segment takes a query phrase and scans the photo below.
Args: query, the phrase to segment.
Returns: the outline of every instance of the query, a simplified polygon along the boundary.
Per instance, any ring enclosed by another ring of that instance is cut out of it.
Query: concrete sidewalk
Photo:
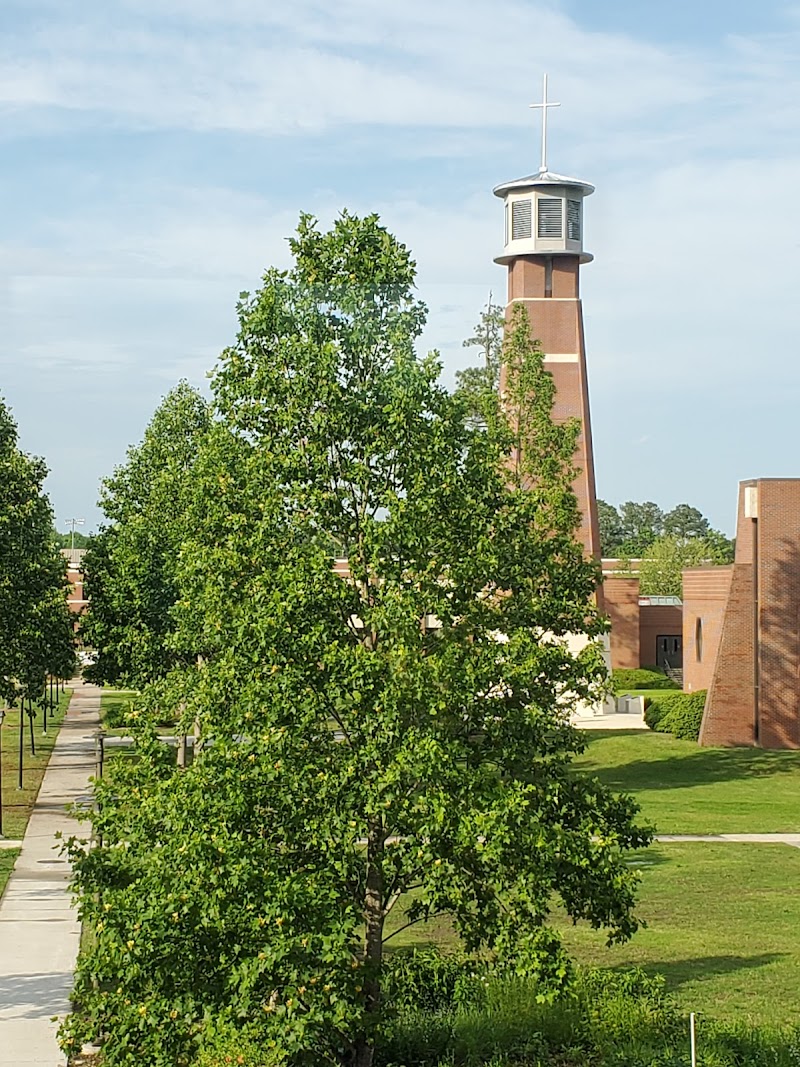
[[[800,848],[800,833],[724,833],[722,834],[685,834],[681,835],[671,834],[657,834],[655,840],[659,842],[694,842],[717,843],[746,843],[779,844]]]
[[[69,869],[54,835],[88,834],[89,827],[66,816],[65,806],[89,797],[88,780],[95,772],[94,734],[99,720],[100,688],[75,681],[73,696],[60,731],[22,845],[22,849],[0,904],[0,1067],[61,1067],[66,1062],[57,1045],[56,1034],[61,1018],[68,1012],[73,971],[79,946],[80,926],[76,914],[71,907],[68,887]]]
[[[591,730],[649,730],[641,714],[629,713],[611,713],[594,716],[576,716],[572,718],[572,725],[580,729]]]

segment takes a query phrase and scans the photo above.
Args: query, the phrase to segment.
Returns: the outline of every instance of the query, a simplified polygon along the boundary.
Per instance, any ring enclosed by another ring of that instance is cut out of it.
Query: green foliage
[[[463,342],[463,347],[479,349],[484,360],[481,366],[462,369],[456,373],[456,392],[473,418],[483,422],[497,407],[505,321],[502,306],[493,303],[491,295],[472,336]]]
[[[617,556],[620,547],[625,539],[625,535],[622,520],[616,508],[604,500],[597,498],[597,504],[601,554],[605,557],[613,558]]]
[[[259,292],[241,297],[237,343],[225,351],[213,377],[214,419],[184,477],[188,505],[177,553],[172,670],[146,690],[134,727],[137,759],[116,764],[98,786],[93,823],[103,842],[88,852],[73,841],[74,884],[83,920],[95,933],[75,975],[78,1010],[63,1029],[68,1050],[103,1032],[105,1067],[180,1065],[212,1039],[211,1025],[236,1025],[267,1047],[272,1040],[295,1062],[370,1065],[384,1019],[386,919],[397,907],[404,926],[447,912],[468,953],[484,951],[537,981],[537,997],[554,998],[569,982],[570,964],[548,922],[555,900],[616,943],[638,928],[633,910],[638,877],[623,857],[650,840],[632,802],[573,772],[571,763],[586,741],[568,720],[577,701],[594,698],[606,682],[599,637],[606,627],[591,601],[599,575],[574,537],[581,516],[571,487],[577,423],[552,423],[553,387],[520,306],[505,336],[508,417],[495,406],[481,423],[438,383],[439,361],[414,354],[426,311],[414,297],[414,261],[377,219],[343,215],[327,233],[305,215],[291,244],[295,264],[289,272],[268,271]],[[187,733],[196,727],[203,743],[185,771],[155,739],[155,721],[166,713]],[[332,572],[330,544],[349,545],[349,575]],[[566,638],[583,634],[586,648],[572,653]]]
[[[487,979],[489,972],[488,961],[465,957],[460,954],[445,954],[434,949],[413,949],[390,954],[384,962],[382,993],[392,1012],[417,1011],[435,1012],[449,1009],[456,1005],[471,1003]]]
[[[701,539],[705,538],[711,529],[708,521],[699,510],[686,504],[680,504],[664,516],[662,529],[665,535],[677,538],[678,540]]]
[[[727,537],[719,531],[711,529],[703,536],[707,549],[709,561],[717,565],[727,565],[734,562],[735,548],[735,541]]]
[[[679,740],[698,740],[707,693],[705,689],[689,693],[667,693],[651,700],[644,713],[645,722],[652,730],[662,733],[669,733]]]
[[[660,976],[650,976],[638,969],[620,971],[593,969],[579,972],[573,988],[554,1003],[542,1004],[534,984],[526,980],[492,977],[478,988],[474,1000],[437,1011],[407,1011],[394,1020],[376,1055],[376,1067],[398,1067],[409,1063],[417,1067],[476,1067],[482,1065],[529,1067],[586,1067],[683,1067],[688,1061],[689,1032],[688,1019],[678,1011]],[[698,1017],[698,1062],[705,1067],[774,1067],[796,1067],[800,1043],[797,1030],[777,1031],[740,1024],[717,1023]]]
[[[634,669],[615,669],[612,673],[612,682],[613,690],[616,694],[632,690],[654,690],[658,689],[673,690],[681,688],[676,683],[656,667]]]
[[[526,979],[489,975],[486,981],[474,986],[472,999],[435,1012],[409,1011],[401,1014],[391,1026],[375,1057],[377,1067],[414,1063],[415,1067],[434,1067],[439,1064],[470,1065],[497,1063],[519,1064],[654,1063],[652,1058],[685,1036],[682,1020],[664,991],[663,979],[647,977],[643,972],[580,971],[569,991],[552,1003],[544,1003],[536,984]]]
[[[688,568],[713,564],[717,562],[714,558],[714,549],[702,538],[686,540],[670,535],[664,535],[657,538],[643,553],[639,571],[640,581],[640,591],[643,595],[682,596],[682,571]]]
[[[652,500],[641,503],[629,501],[622,504],[619,510],[622,526],[623,540],[617,550],[619,554],[630,558],[640,557],[648,546],[663,532],[664,520],[664,513]]]
[[[617,508],[603,500],[597,501],[602,556],[626,559],[648,557],[650,550],[659,543],[683,545],[702,541],[704,548],[699,554],[700,561],[716,564],[726,564],[733,561],[733,541],[720,532],[711,528],[709,522],[696,508],[682,503],[665,514],[654,502],[639,503],[628,501]],[[680,595],[680,587],[674,594],[674,581],[667,592],[655,587],[648,589],[648,593],[663,595]],[[690,553],[688,566],[693,566],[696,555]],[[656,558],[663,558],[664,552],[656,550]]]
[[[18,447],[16,425],[4,403],[0,399],[0,697],[10,702],[21,696],[38,697],[48,673],[68,678],[75,666],[72,621],[66,601],[67,589],[65,562],[53,540],[53,518],[49,502],[41,487],[48,470],[42,460],[24,454]]]
[[[126,463],[103,483],[101,505],[108,522],[91,541],[83,562],[89,607],[82,623],[83,642],[97,650],[97,661],[84,672],[88,680],[137,688],[166,674],[179,659],[169,640],[175,628],[172,612],[178,593],[176,574],[181,545],[187,533],[186,522],[192,470],[201,440],[209,425],[208,405],[196,390],[183,381],[164,398],[145,432],[142,442],[129,450]]]
[[[54,530],[53,536],[56,546],[61,549],[66,548],[87,548],[91,541],[91,535],[85,534],[79,530],[62,532]]]

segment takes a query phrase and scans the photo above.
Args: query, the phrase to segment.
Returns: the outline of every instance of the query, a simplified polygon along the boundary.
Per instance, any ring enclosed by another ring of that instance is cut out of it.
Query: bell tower
[[[580,267],[594,258],[583,248],[584,201],[595,189],[590,183],[551,172],[547,165],[547,109],[561,105],[547,100],[547,75],[544,76],[543,103],[530,106],[542,110],[542,156],[540,172],[496,186],[493,193],[504,201],[505,235],[503,252],[494,261],[508,267],[507,318],[516,302],[526,304],[534,336],[542,346],[545,368],[553,377],[556,389],[553,417],[557,423],[575,417],[582,425],[574,461],[578,471],[574,488],[581,512],[580,539],[587,554],[600,559],[600,549],[582,310],[580,296]]]

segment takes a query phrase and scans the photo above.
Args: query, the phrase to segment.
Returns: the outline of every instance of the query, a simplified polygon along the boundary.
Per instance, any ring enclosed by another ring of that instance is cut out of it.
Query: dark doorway
[[[659,635],[656,640],[656,647],[657,655],[656,664],[661,670],[672,669],[682,669],[682,635]]]

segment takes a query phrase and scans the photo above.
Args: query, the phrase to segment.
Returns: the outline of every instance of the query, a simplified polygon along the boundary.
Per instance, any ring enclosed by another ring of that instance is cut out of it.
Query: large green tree
[[[7,406],[0,399],[0,696],[10,701],[19,696],[36,696],[42,691],[47,673],[68,674],[73,662],[73,634],[66,602],[67,586],[64,560],[52,538],[53,519],[51,507],[42,487],[48,469],[42,460],[23,453],[18,446],[17,427]]]
[[[259,292],[240,301],[238,341],[224,352],[213,379],[216,419],[192,470],[194,499],[180,555],[177,643],[203,655],[176,667],[158,690],[158,712],[170,704],[187,730],[196,723],[203,744],[188,769],[178,772],[146,722],[137,729],[140,753],[100,786],[95,823],[103,842],[87,853],[72,845],[81,915],[94,934],[77,970],[78,1012],[66,1027],[68,1047],[105,1032],[105,1064],[181,1064],[215,1021],[258,1034],[263,1048],[277,1044],[297,1062],[370,1065],[381,1018],[383,948],[398,927],[447,912],[469,950],[486,950],[539,980],[543,998],[564,987],[570,965],[548,920],[555,903],[619,941],[633,934],[635,876],[624,852],[648,843],[649,834],[635,824],[635,805],[576,772],[571,761],[584,743],[568,719],[578,700],[594,696],[605,675],[596,639],[605,628],[591,601],[598,575],[574,537],[580,514],[571,488],[576,425],[555,426],[550,417],[554,389],[521,308],[506,339],[508,418],[498,410],[477,426],[463,400],[440,386],[438,360],[414,354],[426,311],[414,295],[415,268],[408,251],[372,217],[341,216],[327,233],[305,215],[291,244],[295,264],[289,272],[269,271]],[[334,574],[331,544],[349,545],[348,572]]]
[[[209,423],[208,405],[200,394],[185,382],[181,382],[163,399],[146,430],[142,442],[128,451],[126,462],[104,481],[100,503],[107,521],[92,540],[83,562],[89,607],[81,628],[84,643],[97,649],[97,661],[85,674],[96,682],[121,684],[138,688],[169,672],[177,657],[170,641],[175,625],[172,613],[178,594],[176,574],[182,542],[187,534],[187,515],[193,465]]]
[[[602,557],[615,558],[626,540],[622,520],[616,508],[612,505],[603,500],[598,498],[597,503],[599,532]]]
[[[733,541],[720,532],[711,528],[708,521],[696,507],[681,503],[665,513],[653,502],[638,503],[629,501],[617,508],[603,500],[598,499],[598,512],[602,555],[606,557],[642,558],[648,555],[648,550],[653,547],[657,555],[670,554],[671,548],[658,548],[657,543],[665,536],[682,546],[689,541],[703,540],[707,543],[703,552],[686,549],[687,559],[702,555],[713,562],[723,564],[733,561]]]
[[[681,537],[665,534],[655,539],[642,555],[639,571],[640,591],[643,595],[682,596],[682,573],[685,569],[701,566],[722,565],[732,562],[732,544],[722,535],[710,530],[708,537]]]

